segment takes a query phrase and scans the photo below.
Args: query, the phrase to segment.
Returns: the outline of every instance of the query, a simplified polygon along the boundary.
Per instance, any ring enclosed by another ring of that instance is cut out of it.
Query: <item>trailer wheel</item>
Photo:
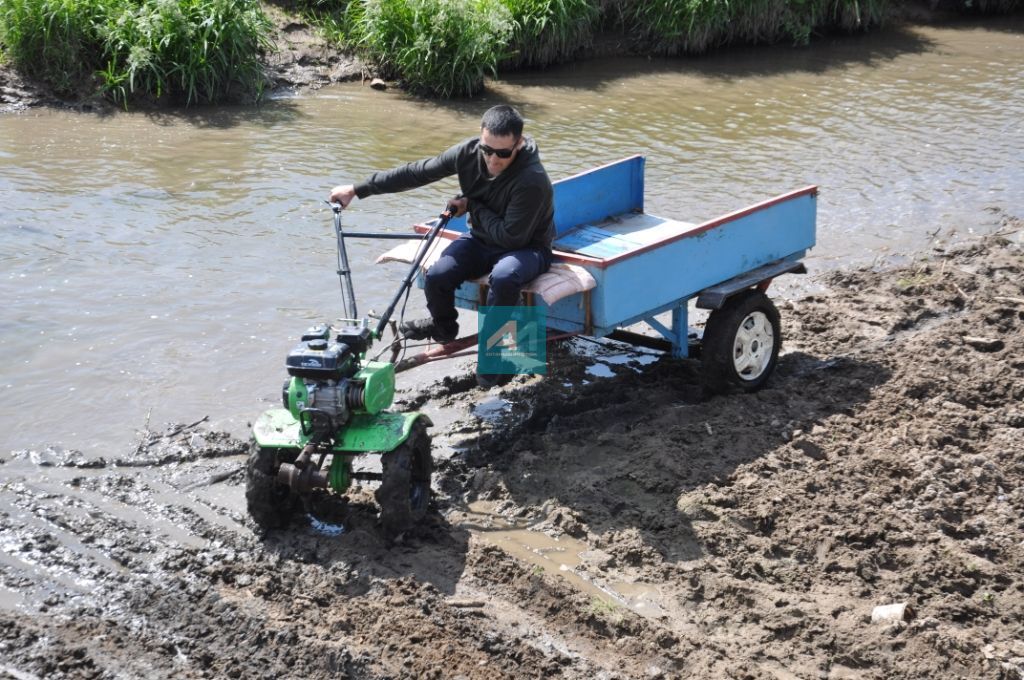
[[[277,473],[282,462],[289,462],[285,450],[259,446],[254,440],[250,446],[250,451],[246,469],[246,497],[248,512],[258,526],[266,530],[286,527],[297,504],[289,489],[277,481]]]
[[[723,307],[712,312],[705,328],[702,357],[705,384],[712,392],[723,393],[737,388],[749,392],[759,389],[767,382],[776,365],[782,341],[779,312],[769,298],[760,290],[750,289],[730,298]]]
[[[426,515],[429,502],[432,471],[431,439],[426,430],[426,424],[418,419],[413,425],[408,438],[394,450],[382,454],[382,483],[374,494],[380,507],[380,519],[386,533],[393,536],[409,529]]]

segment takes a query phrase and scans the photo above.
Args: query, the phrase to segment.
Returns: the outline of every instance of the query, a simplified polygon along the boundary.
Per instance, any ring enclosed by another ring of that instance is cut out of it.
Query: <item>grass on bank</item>
[[[567,61],[590,46],[599,29],[628,38],[636,53],[664,55],[699,53],[725,44],[789,42],[802,46],[819,32],[865,30],[882,22],[892,9],[910,0],[275,0],[301,12],[343,48],[358,51],[386,78],[400,79],[413,92],[443,97],[468,96],[482,89],[485,78],[503,69],[540,66]],[[98,87],[119,101],[152,97],[189,103],[214,102],[244,94],[259,95],[265,84],[261,56],[271,48],[270,23],[256,0],[0,0],[0,44],[8,59],[27,74],[49,83],[60,94],[76,94]],[[1024,0],[936,0],[938,7],[967,13],[1008,12],[1024,5]]]
[[[360,51],[377,67],[383,77],[400,79],[415,92],[445,97],[470,95],[481,90],[485,76],[495,76],[499,68],[512,69],[527,66],[541,66],[565,61],[590,44],[600,14],[598,6],[589,0],[300,0],[296,4],[313,23],[320,26],[327,38]]]
[[[249,95],[260,96],[265,83],[261,55],[271,47],[270,24],[256,0],[0,0],[0,41],[9,60],[26,74],[49,84],[60,95],[88,94],[99,88],[115,100],[126,103],[134,99],[157,99],[189,104],[220,101]]]
[[[638,53],[668,55],[703,52],[724,43],[765,43],[786,40],[805,45],[813,32],[836,29],[859,30],[880,23],[890,0],[296,0],[309,19],[324,29],[327,36],[340,44],[360,50],[388,78],[399,78],[413,91],[446,97],[472,94],[482,88],[485,75],[495,75],[499,69],[537,67],[566,61],[590,46],[599,28],[627,36]]]
[[[309,19],[324,29],[327,36],[342,45],[360,50],[388,78],[399,78],[413,91],[445,97],[470,95],[482,88],[485,75],[495,75],[499,69],[538,67],[563,62],[591,46],[597,30],[607,30],[626,36],[637,53],[667,55],[702,52],[729,43],[769,43],[783,41],[806,45],[813,33],[831,30],[863,30],[882,22],[891,0],[297,0]],[[992,2],[1016,2],[1020,0],[985,0]]]
[[[718,46],[735,43],[772,43],[786,41],[799,45],[807,45],[813,33],[831,30],[852,31],[863,30],[881,23],[892,4],[891,0],[747,0],[743,2],[729,2],[725,0],[626,0],[621,7],[622,22],[647,52],[662,55],[703,52]]]
[[[509,68],[544,66],[569,60],[580,51],[590,46],[600,15],[600,8],[591,0],[500,0],[510,13],[513,29],[509,52],[502,65]]]
[[[472,94],[482,88],[485,76],[494,75],[511,36],[510,15],[504,6],[490,0],[375,0],[364,4],[356,19],[355,30],[359,45],[369,54],[385,78],[401,77],[413,91],[445,97]]]
[[[60,94],[71,94],[78,84],[91,77],[93,70],[83,57],[90,55],[89,62],[95,62],[94,56],[102,50],[102,41],[97,29],[105,20],[104,0],[55,1],[31,0],[0,0],[0,41],[4,46],[5,57],[28,76],[47,82]]]

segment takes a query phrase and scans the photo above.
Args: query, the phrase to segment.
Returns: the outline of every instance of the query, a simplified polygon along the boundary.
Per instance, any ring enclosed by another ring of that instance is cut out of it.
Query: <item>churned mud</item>
[[[289,530],[259,536],[244,509],[245,443],[191,422],[141,434],[133,445],[102,460],[51,448],[5,454],[0,471],[0,677],[24,678],[707,678],[1023,678],[1024,661],[1024,223],[1006,217],[999,233],[955,249],[936,248],[900,270],[837,272],[820,278],[824,293],[780,304],[784,327],[785,351],[769,387],[756,394],[704,395],[697,360],[678,361],[579,339],[552,349],[549,374],[484,393],[469,376],[450,377],[419,394],[404,393],[405,406],[448,415],[435,433],[436,467],[432,511],[423,525],[391,542],[379,532],[369,486],[343,499],[322,496]],[[906,603],[903,616],[872,623],[874,608]]]

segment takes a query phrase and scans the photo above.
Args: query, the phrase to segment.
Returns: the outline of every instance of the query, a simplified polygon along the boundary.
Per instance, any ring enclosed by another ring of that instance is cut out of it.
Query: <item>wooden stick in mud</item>
[[[215,474],[204,480],[192,484],[184,488],[183,491],[190,491],[201,487],[213,485],[227,480],[243,470],[244,470],[244,465],[242,465],[233,469]]]
[[[209,415],[207,415],[202,418],[198,420],[193,423],[186,425],[182,425],[177,428],[173,431],[163,437],[169,439],[177,435],[186,430],[189,430],[199,425],[200,424],[209,420]]]

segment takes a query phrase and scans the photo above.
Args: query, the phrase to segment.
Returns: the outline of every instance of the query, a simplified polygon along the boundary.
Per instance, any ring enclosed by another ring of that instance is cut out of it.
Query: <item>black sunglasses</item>
[[[495,155],[501,159],[507,159],[511,157],[515,150],[518,143],[518,139],[515,146],[508,149],[495,149],[481,143],[477,146],[486,156]]]

